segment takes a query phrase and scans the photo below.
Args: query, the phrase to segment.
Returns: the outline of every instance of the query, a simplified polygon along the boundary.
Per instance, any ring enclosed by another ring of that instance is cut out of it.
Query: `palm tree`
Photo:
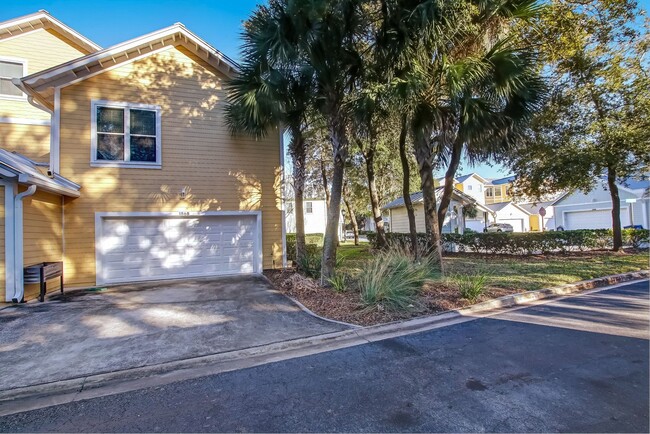
[[[244,26],[242,55],[243,63],[238,75],[227,84],[229,103],[226,110],[226,120],[233,133],[242,132],[258,137],[264,136],[273,126],[285,126],[291,137],[288,150],[292,160],[292,172],[296,225],[296,249],[295,256],[298,267],[305,262],[306,248],[303,205],[305,181],[306,143],[304,132],[307,126],[306,114],[311,102],[312,75],[308,64],[300,63],[300,58],[291,42],[295,36],[290,25],[283,25],[282,19],[286,19],[280,4],[273,1],[267,6],[258,6]]]
[[[508,143],[503,134],[512,130],[512,115],[524,91],[521,86],[508,90],[513,104],[504,109],[502,103],[510,100],[498,94],[491,97],[492,107],[475,94],[475,90],[502,91],[516,82],[516,77],[502,87],[496,68],[490,75],[489,62],[504,58],[504,51],[494,50],[508,25],[514,20],[529,18],[537,9],[534,0],[462,0],[450,1],[428,0],[419,1],[403,0],[382,0],[387,28],[380,41],[397,79],[396,93],[401,100],[401,109],[407,118],[421,182],[425,212],[425,227],[432,253],[438,257],[442,270],[440,228],[433,175],[433,170],[446,160],[455,165],[454,174],[459,160],[458,147],[471,142],[474,158],[484,158],[488,155],[479,144],[494,146],[493,151]],[[488,53],[483,62],[476,61],[484,52]],[[473,65],[466,71],[462,69],[463,65]],[[455,154],[452,144],[457,141]],[[494,116],[483,116],[493,111]]]
[[[447,76],[444,82],[447,88],[448,96],[446,101],[441,101],[454,120],[444,154],[447,165],[445,176],[445,182],[438,209],[438,223],[441,231],[450,202],[454,186],[453,181],[464,151],[469,163],[489,161],[504,156],[515,146],[524,126],[540,108],[545,95],[545,87],[536,69],[537,64],[534,54],[527,49],[515,47],[512,39],[506,38],[496,43],[480,58],[472,57],[461,59],[447,68]]]

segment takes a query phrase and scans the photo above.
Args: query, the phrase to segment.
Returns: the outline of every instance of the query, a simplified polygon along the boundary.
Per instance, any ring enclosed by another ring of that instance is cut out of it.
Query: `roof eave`
[[[74,30],[57,19],[44,10],[38,12],[9,20],[0,23],[0,30],[5,30],[11,37],[40,29],[46,29],[53,28],[57,29],[59,33],[74,43],[83,48],[90,53],[101,50],[101,46]],[[35,27],[34,23],[38,22],[43,27]],[[14,31],[19,33],[12,33],[11,28],[15,27]],[[21,27],[29,24],[29,26]]]
[[[235,62],[188,30],[181,23],[171,26],[82,57],[24,77],[20,80],[28,91],[39,93],[42,99],[47,99],[41,92],[51,88],[62,87],[91,77],[123,64],[146,57],[168,48],[182,46],[193,52],[197,56],[228,77],[233,77],[240,68]],[[121,57],[125,57],[124,61],[117,62]],[[106,66],[102,61],[112,63]],[[143,53],[143,49],[149,49]]]

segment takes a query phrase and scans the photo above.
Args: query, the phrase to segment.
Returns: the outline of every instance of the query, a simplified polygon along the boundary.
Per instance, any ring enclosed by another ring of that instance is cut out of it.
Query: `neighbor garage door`
[[[608,229],[612,227],[611,210],[593,210],[591,211],[579,211],[565,212],[564,214],[565,230],[586,229]],[[629,216],[627,208],[621,208],[621,221],[623,227],[629,225]]]
[[[232,274],[244,274],[258,272],[259,255],[257,215],[217,215],[190,217],[169,217],[151,216],[124,217],[123,216],[98,216],[97,257],[97,283],[101,284],[148,280],[179,278]]]

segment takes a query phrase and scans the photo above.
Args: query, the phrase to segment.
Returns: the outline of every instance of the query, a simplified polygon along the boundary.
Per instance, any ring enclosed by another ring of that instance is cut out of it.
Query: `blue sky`
[[[103,47],[107,47],[173,24],[181,21],[187,28],[231,58],[238,59],[239,36],[243,22],[259,2],[255,0],[222,0],[202,1],[140,0],[136,1],[114,0],[105,1],[55,0],[31,1],[4,1],[0,13],[0,22],[44,9],[58,19]],[[465,166],[459,170],[459,174],[475,171],[486,177],[500,177],[508,174],[502,167],[482,165],[474,168]],[[650,0],[641,0],[641,5]]]

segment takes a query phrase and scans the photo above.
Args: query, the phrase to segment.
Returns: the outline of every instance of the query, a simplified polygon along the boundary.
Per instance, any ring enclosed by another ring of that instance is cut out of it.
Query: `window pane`
[[[131,136],[130,141],[130,161],[149,162],[156,162],[156,139],[151,137]]]
[[[2,78],[4,79],[0,79],[0,94],[6,95],[17,96],[21,96],[23,95],[19,88],[18,88],[12,83],[10,79],[6,79]]]
[[[97,131],[99,132],[124,133],[124,109],[101,107],[97,107]]]
[[[97,160],[124,160],[124,136],[120,135],[115,135],[101,134],[101,133],[97,135]]]
[[[22,63],[2,61],[0,61],[0,77],[9,78],[17,78],[23,76],[23,67]]]
[[[144,135],[156,135],[156,112],[147,110],[130,110],[130,124],[131,134]]]

